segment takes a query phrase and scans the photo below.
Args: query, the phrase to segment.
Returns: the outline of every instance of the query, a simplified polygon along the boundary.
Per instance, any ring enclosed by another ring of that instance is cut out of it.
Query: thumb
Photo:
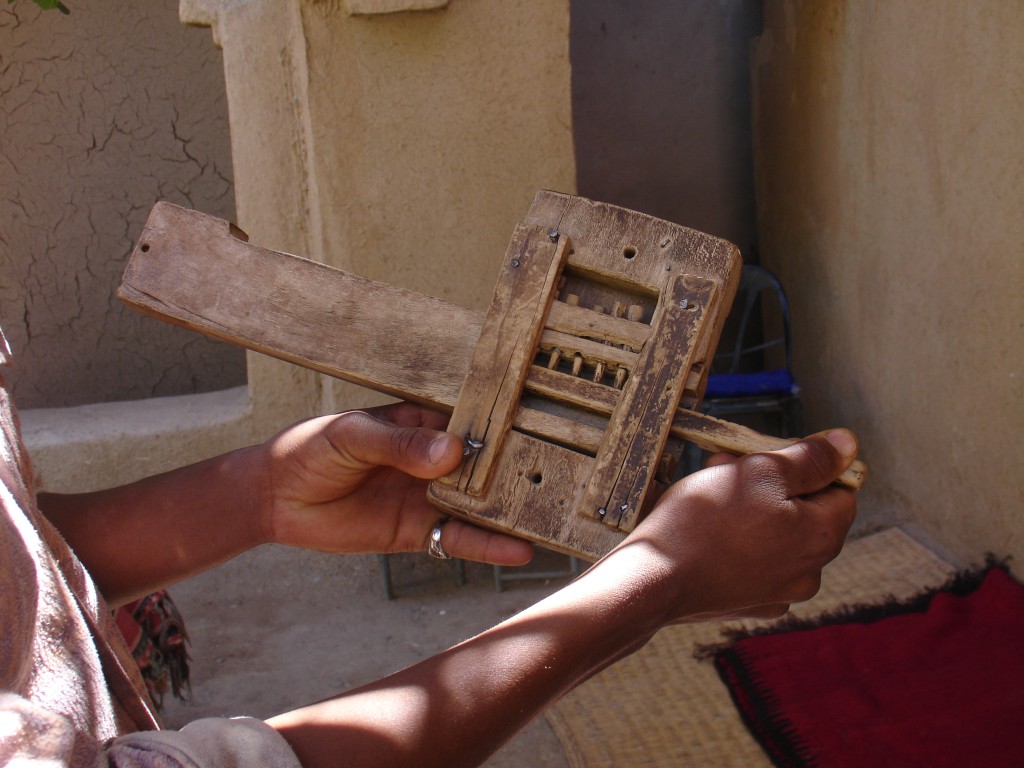
[[[333,446],[343,458],[360,465],[365,469],[376,466],[392,467],[417,478],[434,479],[449,473],[457,467],[462,458],[462,443],[455,435],[424,427],[400,427],[361,411],[351,411],[338,416],[327,430],[327,436]]]
[[[785,472],[786,484],[785,490],[788,497],[804,496],[818,491],[834,483],[856,458],[858,447],[856,437],[847,429],[836,429],[815,434],[801,440],[779,452],[791,465],[793,471]]]

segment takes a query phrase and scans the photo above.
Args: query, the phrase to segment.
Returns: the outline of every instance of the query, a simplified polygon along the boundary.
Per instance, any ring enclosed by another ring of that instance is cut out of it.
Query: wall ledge
[[[345,0],[345,5],[350,16],[361,16],[378,15],[414,11],[427,11],[447,8],[448,0]]]
[[[223,427],[248,418],[252,409],[247,385],[216,392],[141,400],[93,404],[64,408],[44,408],[21,411],[20,417],[23,440],[30,451],[57,445],[97,443],[114,439],[159,436],[171,436],[201,429]]]

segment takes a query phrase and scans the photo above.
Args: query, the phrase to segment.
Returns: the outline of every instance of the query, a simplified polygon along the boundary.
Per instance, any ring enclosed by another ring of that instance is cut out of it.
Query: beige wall
[[[12,392],[21,407],[61,406],[209,391],[245,382],[244,357],[238,350],[141,317],[114,300],[114,290],[153,200],[164,199],[230,218],[234,213],[226,100],[220,56],[205,31],[186,28],[178,22],[176,0],[127,3],[114,0],[69,3],[72,13],[44,12],[28,1],[0,5],[0,321],[15,353],[16,365],[11,374]]]
[[[454,2],[445,9],[353,16],[342,3],[276,2],[230,3],[207,0],[182,4],[182,17],[211,23],[224,55],[235,167],[238,220],[253,242],[308,256],[341,268],[471,307],[485,307],[514,224],[521,219],[538,187],[575,191],[575,169],[572,152],[567,0]],[[322,410],[380,400],[334,380],[308,379],[307,396],[319,397]],[[257,389],[265,361],[250,355],[250,378]]]
[[[760,241],[765,262],[779,273],[790,292],[795,315],[795,366],[804,387],[810,428],[847,424],[858,430],[872,473],[860,502],[863,520],[915,522],[960,557],[978,562],[986,553],[1024,555],[1024,451],[1024,263],[1024,5],[1008,0],[964,2],[782,0],[766,4],[764,34],[756,48],[754,68],[756,166]]]

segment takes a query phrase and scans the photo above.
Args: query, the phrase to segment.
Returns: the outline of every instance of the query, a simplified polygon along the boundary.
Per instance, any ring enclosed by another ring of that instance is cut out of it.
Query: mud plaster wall
[[[123,266],[152,203],[161,198],[233,219],[234,214],[227,109],[220,52],[210,44],[208,31],[184,27],[178,20],[176,0],[136,3],[101,0],[69,3],[71,15],[40,11],[24,0],[0,8],[0,321],[18,362],[10,377],[15,400],[21,408],[64,406],[216,390],[245,382],[244,355],[238,350],[145,318],[122,306],[114,296]]]
[[[922,5],[916,1],[800,2],[767,2],[762,36],[755,52],[755,148],[760,242],[765,262],[780,273],[795,306],[795,366],[804,386],[809,428],[846,424],[860,432],[864,457],[873,469],[860,503],[861,515],[879,522],[902,520],[917,523],[960,557],[977,561],[986,553],[1024,555],[1024,456],[1019,443],[1024,430],[1024,142],[1024,5],[1000,0]]]
[[[178,11],[183,22],[208,25],[222,50],[235,186],[236,220],[256,244],[294,253],[471,306],[485,305],[510,235],[539,187],[574,192],[567,0],[453,2],[445,9],[355,16],[340,2],[185,0]],[[258,354],[247,355],[247,386],[196,395],[23,412],[26,438],[46,487],[55,490],[85,490],[128,480],[263,438],[299,418],[374,401],[373,395]],[[211,48],[210,30],[199,30]]]

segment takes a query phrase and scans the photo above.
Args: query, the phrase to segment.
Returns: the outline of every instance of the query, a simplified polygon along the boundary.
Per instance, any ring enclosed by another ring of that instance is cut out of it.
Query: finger
[[[401,427],[361,411],[353,411],[339,415],[328,428],[326,434],[332,445],[340,455],[366,467],[389,466],[417,478],[430,479],[440,477],[454,470],[462,459],[462,442],[453,435],[424,427]]]
[[[401,427],[425,427],[437,430],[445,430],[449,421],[449,415],[444,413],[409,402],[400,402],[368,409],[364,411],[377,418],[389,422]]]
[[[441,546],[447,553],[456,558],[496,565],[513,566],[526,565],[533,557],[533,548],[530,543],[520,539],[480,528],[457,520],[452,520],[441,528]]]
[[[852,463],[857,453],[857,441],[852,433],[843,428],[810,436],[786,448],[773,453],[789,463],[791,471],[784,472],[786,496],[790,498],[807,495],[822,490],[837,480],[840,475]]]

